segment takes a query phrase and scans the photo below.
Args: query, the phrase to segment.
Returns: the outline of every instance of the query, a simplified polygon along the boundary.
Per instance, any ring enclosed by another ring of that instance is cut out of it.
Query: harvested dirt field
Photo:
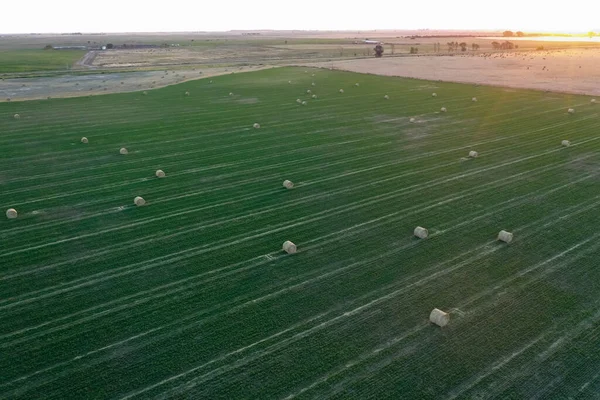
[[[281,63],[289,60],[310,61],[340,56],[340,46],[329,45],[287,46],[280,46],[258,45],[246,43],[218,45],[210,45],[176,48],[128,49],[110,50],[98,52],[92,65],[98,68],[128,68],[133,67],[138,68],[180,65],[251,65]],[[346,50],[346,57],[355,52]],[[359,51],[364,53],[364,47]]]
[[[305,65],[339,69],[356,72],[390,76],[397,76],[433,80],[483,84],[519,88],[525,88],[582,94],[600,95],[600,49],[573,49],[568,50],[498,53],[483,55],[472,55],[400,57],[390,57],[355,60],[334,61],[325,63],[314,63]]]
[[[222,63],[243,62],[250,59],[255,60],[263,59],[268,57],[278,58],[279,53],[285,53],[285,50],[275,49],[268,49],[264,47],[248,45],[246,46],[221,46],[193,48],[166,48],[119,50],[110,50],[99,52],[92,65],[100,68],[131,67],[165,66],[176,65],[192,65],[210,63]]]
[[[234,72],[244,72],[262,69],[270,67],[239,67],[205,68],[193,70],[172,70],[114,73],[82,75],[66,75],[51,77],[25,78],[6,79],[0,82],[0,101],[5,101],[9,98],[13,101],[40,99],[51,97],[74,97],[122,92],[129,92],[156,88],[191,80],[227,74]]]

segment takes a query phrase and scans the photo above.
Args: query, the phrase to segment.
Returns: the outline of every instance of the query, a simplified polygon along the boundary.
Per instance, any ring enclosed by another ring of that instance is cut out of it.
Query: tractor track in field
[[[15,249],[11,251],[0,254],[1,259],[2,258],[46,247],[69,242],[97,236],[103,234],[130,228],[134,226],[138,226],[163,219],[171,218],[175,215],[183,215],[198,211],[193,209],[186,211],[180,211],[176,214],[170,214],[167,216],[154,218],[150,221],[138,222],[124,226],[113,227],[106,230],[68,238],[44,244],[40,244],[20,249]],[[498,165],[490,166],[469,172],[468,174],[460,173],[454,176],[441,178],[436,180],[436,184],[445,183],[467,176],[475,174],[479,174],[487,171],[516,163],[522,162],[527,160],[563,150],[559,148],[546,151],[537,155],[506,162]],[[427,182],[415,186],[415,188],[428,188],[433,182]],[[346,205],[336,208],[341,211],[348,206]],[[407,189],[400,189],[397,193],[404,193]],[[598,137],[593,139],[588,139],[587,142],[598,140]],[[430,167],[434,170],[440,168],[440,166]],[[371,201],[363,204],[365,205],[372,204],[372,199]],[[581,145],[586,142],[579,142],[577,145]],[[342,189],[341,192],[345,192],[349,189]],[[409,175],[416,174],[410,171]],[[392,195],[391,193],[387,193],[386,196]],[[329,192],[326,196],[332,195]],[[371,167],[369,170],[377,167]],[[391,179],[397,179],[396,176]],[[455,165],[455,162],[450,163]],[[371,183],[366,184],[371,186]],[[358,172],[351,172],[354,174]],[[202,227],[197,229],[204,229]]]
[[[97,51],[88,51],[76,64],[80,66],[85,67],[92,69],[96,69],[96,68],[93,64],[94,61],[97,55]]]
[[[385,221],[386,225],[405,218],[413,212],[420,212],[432,209],[444,204],[461,199],[465,197],[489,190],[486,186],[491,186],[493,189],[498,187],[497,182],[492,182],[478,190],[456,197],[451,197],[448,199],[437,199],[432,202],[429,205],[425,204],[406,209],[401,212],[394,213],[389,215],[385,215],[352,227],[352,230],[360,229],[352,234],[356,235],[366,229],[371,229],[367,226],[380,221]],[[334,238],[328,240],[332,242],[338,240],[342,232],[335,232],[337,233],[317,238],[312,241],[304,244],[303,248],[307,251],[311,249],[311,242],[314,242],[316,246],[321,246],[328,243],[328,241],[322,241],[330,236]],[[548,195],[562,189],[567,188],[577,183],[590,179],[590,174],[568,184],[558,186],[545,194]],[[477,216],[473,219],[468,219],[462,222],[456,221],[450,224],[453,230],[472,223],[483,216]],[[492,213],[500,212],[505,208],[509,209],[520,203],[512,204],[517,198],[508,201],[504,207],[498,208],[494,211]],[[529,175],[539,173],[546,169],[546,166],[540,171],[533,171],[522,174],[524,179]],[[510,184],[511,179],[518,179],[514,176],[509,179],[503,179],[499,181],[505,185]],[[6,306],[0,307],[2,309],[12,308],[13,305],[19,305],[18,301],[15,303],[11,303]],[[519,201],[521,202],[529,200],[531,194],[527,194]],[[393,252],[397,252],[403,250],[404,246],[393,250]],[[443,230],[438,233],[431,237],[448,232]],[[144,268],[155,267],[151,264],[146,264]],[[29,300],[34,302],[41,299],[37,297]],[[168,259],[163,261],[158,261],[159,265],[165,262],[170,262]],[[92,284],[96,282],[84,281],[83,284]],[[262,263],[267,263],[273,261],[269,259],[270,260],[262,260]],[[5,339],[9,337],[0,335],[0,339]],[[218,274],[217,276],[210,278],[210,280],[219,278]],[[216,271],[212,271],[206,274],[212,275]],[[488,211],[482,215],[491,215]],[[582,212],[581,207],[576,212]],[[238,273],[241,271],[237,270],[233,273]],[[264,256],[258,256],[260,260]],[[409,244],[408,247],[415,245],[413,244]],[[399,217],[395,217],[399,214],[401,214]],[[139,304],[137,302],[133,304]],[[28,300],[23,301],[28,302]]]
[[[498,141],[507,140],[513,139],[521,136],[525,136],[532,133],[528,131],[525,133],[511,136],[507,137],[503,137],[486,142],[482,143],[473,143],[472,145],[454,149],[444,150],[440,152],[428,153],[424,155],[420,156],[414,157],[414,159],[429,157],[436,155],[468,148],[472,146],[480,146],[483,144],[490,143]],[[215,166],[211,166],[203,167],[199,169],[193,169],[188,172],[193,173],[197,172],[206,171],[216,168],[221,168],[221,165],[217,165]],[[79,193],[64,193],[54,198],[63,198],[70,195]],[[84,180],[86,178],[80,178],[70,182],[61,182],[61,184],[77,182]],[[142,181],[148,179],[144,177],[135,180],[132,182],[137,182]],[[501,150],[502,149],[496,149],[487,153],[492,155],[493,153]],[[128,183],[118,183],[120,184],[109,186],[114,187],[125,185]],[[126,163],[137,163],[141,161],[137,159]],[[93,191],[86,190],[82,193],[92,193]],[[94,215],[82,217],[77,218],[84,218],[93,217]],[[49,188],[54,186],[43,185],[43,187]],[[562,125],[568,125],[569,121],[561,124]],[[545,141],[542,139],[537,141],[540,142]],[[8,191],[5,193],[9,194],[12,192]],[[103,190],[101,188],[93,190]],[[49,200],[46,196],[45,201]],[[44,175],[44,177],[49,177],[48,175]],[[549,129],[548,127],[541,129]],[[119,165],[123,165],[122,161]],[[89,205],[92,203],[85,203]],[[54,176],[57,173],[53,173]],[[588,118],[593,118],[591,117],[585,117]]]
[[[326,328],[378,304],[407,291],[415,287],[421,286],[427,282],[436,279],[440,274],[434,274],[385,295],[321,323],[270,346],[267,349],[250,356],[246,356],[240,360],[222,367],[218,367],[192,380],[188,380],[183,386],[187,390],[230,370],[235,369],[279,350],[284,346],[289,345],[310,335],[315,332]],[[201,365],[147,387],[121,398],[123,400],[137,396],[170,382],[184,377],[225,358],[234,355],[253,346],[251,345],[228,354],[219,359],[211,360]],[[399,336],[390,340],[370,353],[365,357],[361,357],[360,362],[379,354],[385,349],[396,345],[405,339],[427,328],[429,324],[421,323]],[[600,233],[591,238],[585,240],[531,268],[529,272],[537,269],[556,259],[560,258],[585,244],[589,243],[600,236]],[[497,247],[478,254],[474,259],[479,259],[499,249]],[[474,261],[470,258],[468,261],[458,264],[449,270],[453,271]],[[162,393],[168,395],[176,395],[180,388],[176,388],[170,393]],[[547,227],[556,223],[556,219],[543,226]],[[463,309],[470,303],[467,302],[458,306]],[[489,289],[479,295],[489,295]],[[494,291],[500,290],[502,286],[493,287]],[[279,337],[283,332],[274,336]],[[577,210],[574,215],[582,211]],[[575,256],[573,262],[579,257]],[[598,201],[593,205],[598,206]],[[540,231],[539,227],[535,231]],[[352,365],[356,365],[355,361]]]
[[[306,335],[325,328],[377,304],[382,301],[388,300],[415,287],[423,286],[427,282],[436,279],[443,274],[448,274],[487,256],[492,253],[498,251],[499,247],[489,247],[492,242],[488,242],[478,247],[470,250],[456,257],[460,259],[469,254],[475,254],[464,261],[453,266],[440,271],[438,266],[431,267],[430,270],[439,271],[433,274],[426,275],[427,271],[421,274],[422,278],[408,285],[404,282],[394,285],[398,288],[388,294],[377,298],[350,311],[348,311],[311,328],[307,331],[295,335],[290,338],[275,344],[276,348],[269,347],[271,350],[267,353],[263,352],[255,354],[255,357],[262,357],[279,348],[284,345],[289,344],[306,337]],[[188,374],[237,354],[241,353],[256,346],[261,343],[271,340],[280,336],[303,325],[317,321],[329,313],[321,315],[317,315],[310,319],[267,338],[255,343],[236,350],[223,356],[218,359],[212,360],[185,373]],[[557,259],[560,258],[587,243],[592,242],[595,237],[591,237],[583,241],[539,264],[524,271],[520,271],[518,276],[528,274]],[[544,219],[549,221],[547,223],[521,235],[522,240],[557,223],[557,219],[552,215]],[[384,347],[389,347],[397,344],[403,339],[418,332],[429,325],[419,324],[418,326],[392,341],[387,343]],[[559,212],[565,218],[573,216],[598,206],[598,200],[585,208],[577,208],[574,212],[564,214],[566,210]],[[463,309],[480,297],[489,296],[490,289],[480,293],[475,297],[460,305]],[[135,393],[136,396],[150,389],[180,378],[186,375],[179,375],[158,383],[154,386]],[[244,304],[254,304],[265,299],[284,292],[279,291],[267,295],[260,300],[256,299],[252,300]],[[138,339],[158,331],[154,329],[152,330],[128,339],[129,340]],[[526,230],[528,226],[534,226],[538,225],[540,221],[535,221],[517,229],[520,231]],[[203,375],[203,378],[213,377],[215,373],[221,373],[226,371],[220,368],[209,375]],[[362,261],[354,266],[350,265],[343,269],[353,268],[369,261]],[[11,385],[26,378],[21,378],[1,386]],[[323,279],[330,276],[328,273],[324,275],[320,275],[315,279]],[[439,265],[451,264],[455,259],[450,259]],[[378,348],[371,356],[378,354],[384,348]],[[244,363],[250,362],[254,358],[250,359],[245,356]],[[391,251],[395,253],[403,250],[403,248],[398,248]],[[495,285],[493,290],[498,291],[502,286]],[[236,368],[240,366],[239,362],[237,365],[227,367],[229,368]],[[468,220],[462,224],[475,222],[475,220]],[[70,361],[77,361],[82,359],[78,357]],[[369,357],[361,357],[361,361],[365,360]],[[546,270],[542,273],[550,273],[550,271]],[[382,254],[376,257],[379,258],[384,256]],[[509,281],[504,281],[503,286]],[[282,290],[290,290],[289,287]],[[101,352],[104,349],[96,349]],[[162,327],[161,331],[167,328]],[[95,355],[95,351],[90,353]],[[129,395],[124,397],[129,399]],[[228,312],[233,311],[230,308]],[[450,221],[449,225],[453,225]],[[303,285],[307,283],[300,283]]]
[[[19,103],[0,106],[0,144],[7,154],[0,178],[4,204],[19,209],[19,219],[2,221],[0,259],[12,265],[0,271],[1,348],[8,361],[0,362],[0,397],[25,398],[40,392],[49,398],[81,397],[98,392],[117,399],[189,397],[240,398],[340,398],[403,394],[414,399],[426,393],[441,398],[529,396],[538,398],[591,393],[597,386],[598,358],[592,355],[600,335],[597,291],[598,218],[598,114],[584,98],[436,83],[434,99],[422,82],[317,70],[315,79],[295,69],[280,69],[251,76],[224,78],[197,97],[201,84],[185,97],[175,89],[92,101],[98,107],[72,101],[70,119],[64,119],[57,102]],[[434,307],[452,314],[452,323],[443,329],[429,324],[426,314]],[[316,79],[319,99],[303,107],[293,102]],[[278,244],[288,239],[298,244],[298,254],[286,255]],[[148,207],[122,205],[135,194],[146,197]],[[494,240],[500,228],[515,233],[511,244]],[[430,229],[426,241],[412,235],[414,225]],[[105,153],[122,146],[130,149],[128,157]],[[166,179],[153,179],[156,167],[167,171]],[[586,369],[573,352],[588,353]],[[281,188],[283,178],[294,181],[293,191]],[[467,159],[468,150],[478,150],[479,157]],[[90,145],[75,144],[84,133]],[[257,100],[246,105],[238,102],[243,97]],[[576,115],[566,114],[567,107],[577,107]],[[114,109],[112,121],[101,117]]]

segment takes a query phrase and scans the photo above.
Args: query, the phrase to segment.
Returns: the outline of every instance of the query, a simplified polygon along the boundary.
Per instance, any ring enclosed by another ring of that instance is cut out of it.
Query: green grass
[[[331,71],[285,68],[199,80],[148,92],[0,104],[0,208],[17,208],[18,220],[0,218],[0,397],[7,398],[255,398],[388,398],[392,399],[593,397],[599,390],[600,276],[597,226],[600,222],[600,117],[588,97],[372,76]],[[452,312],[451,324],[441,330],[427,321],[433,307]],[[501,228],[513,232],[516,240],[508,245],[494,241]],[[287,256],[279,249],[286,239],[298,244],[299,253]],[[417,241],[411,234],[418,224],[429,229],[430,239]],[[134,207],[134,196],[144,196],[146,207]],[[293,191],[282,188],[284,178],[297,184]],[[477,159],[463,160],[471,149],[480,152]],[[165,170],[166,179],[153,178],[158,168]],[[573,142],[570,148],[560,148],[563,138]],[[310,89],[320,97],[313,101],[305,90]],[[118,155],[121,146],[130,149],[127,156]],[[78,143],[86,135],[89,145]]]
[[[43,71],[66,70],[71,68],[73,64],[81,58],[87,52],[78,50],[0,50],[0,73],[17,73],[39,71]]]

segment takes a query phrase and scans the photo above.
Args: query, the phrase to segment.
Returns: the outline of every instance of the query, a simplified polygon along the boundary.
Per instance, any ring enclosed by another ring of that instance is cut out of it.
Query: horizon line
[[[309,33],[324,32],[332,33],[337,32],[341,33],[360,32],[417,32],[422,31],[445,32],[496,32],[500,33],[511,29],[500,28],[488,29],[471,29],[449,28],[433,28],[399,29],[391,28],[377,29],[272,29],[267,28],[263,29],[240,29],[218,30],[192,30],[170,31],[93,31],[87,32],[83,31],[55,32],[2,32],[0,35],[71,35],[75,34],[88,35],[127,34],[209,34],[224,33],[247,32],[305,32]],[[523,31],[527,34],[586,34],[591,31],[595,32],[600,31],[600,28],[589,30],[514,30],[513,32]]]

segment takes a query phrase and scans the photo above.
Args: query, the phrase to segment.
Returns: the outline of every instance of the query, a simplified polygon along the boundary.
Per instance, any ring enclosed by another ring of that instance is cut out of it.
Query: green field
[[[73,64],[79,60],[87,52],[78,50],[0,50],[0,73],[11,73],[58,70],[67,70],[71,68]]]
[[[17,208],[18,219],[0,218],[0,398],[38,399],[103,398],[275,399],[292,398],[453,399],[592,398],[600,392],[600,240],[600,108],[587,97],[363,75],[333,71],[285,68],[199,80],[148,92],[0,104],[0,209]],[[451,313],[451,323],[442,329],[428,322],[434,306]],[[280,250],[285,239],[297,244],[299,253],[290,256]],[[501,228],[515,233],[510,245],[495,240]],[[430,238],[421,241],[413,236],[415,226],[428,227]],[[133,206],[134,196],[144,196],[146,207]],[[293,191],[282,188],[284,178],[296,183]],[[167,173],[165,180],[153,177],[159,167]],[[480,152],[478,158],[466,159],[470,149]],[[571,140],[571,147],[560,147],[563,139]]]

